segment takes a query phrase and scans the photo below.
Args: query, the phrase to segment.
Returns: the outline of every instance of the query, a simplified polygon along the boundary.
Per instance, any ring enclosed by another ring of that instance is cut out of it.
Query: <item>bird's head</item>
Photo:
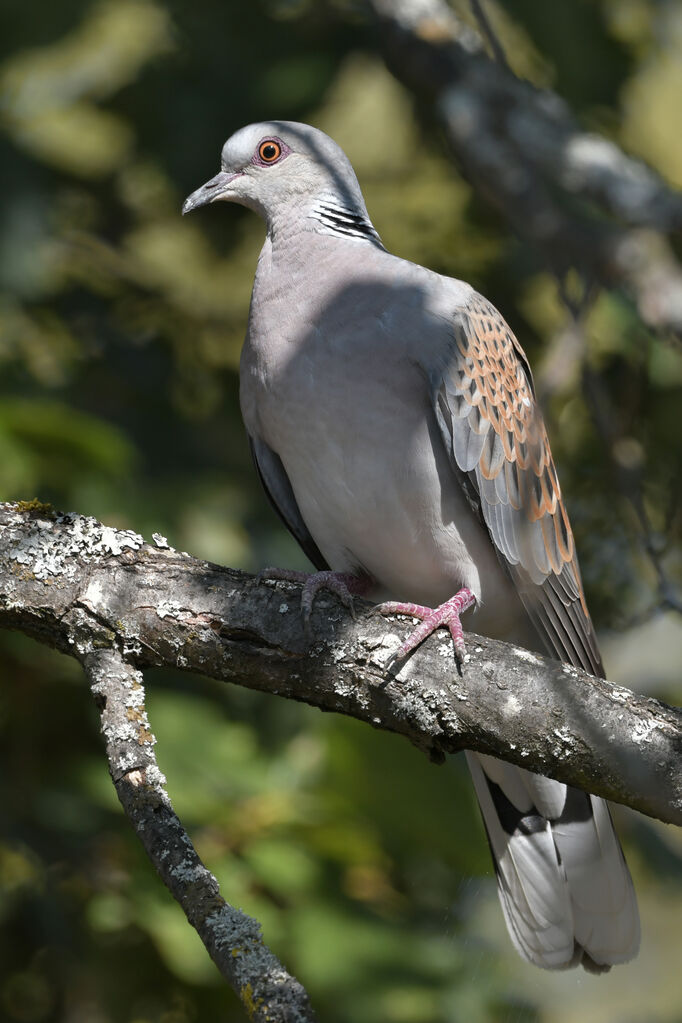
[[[317,221],[316,229],[379,239],[368,218],[361,191],[351,164],[341,148],[322,131],[298,122],[270,121],[250,125],[239,130],[228,139],[222,150],[220,172],[191,194],[183,203],[183,215],[215,201],[229,201],[251,208],[263,216],[270,225],[294,207],[303,215]]]

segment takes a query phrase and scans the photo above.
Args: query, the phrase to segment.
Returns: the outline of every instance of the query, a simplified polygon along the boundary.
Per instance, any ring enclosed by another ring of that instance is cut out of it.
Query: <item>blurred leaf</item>
[[[109,0],[92,7],[81,26],[53,45],[18,54],[6,63],[0,74],[0,91],[4,96],[2,119],[17,141],[39,158],[78,175],[93,176],[108,172],[120,163],[131,145],[131,131],[123,121],[84,101],[84,97],[103,99],[134,79],[150,58],[168,50],[170,46],[170,19],[163,7],[148,0]]]
[[[623,135],[626,145],[656,168],[675,186],[682,187],[682,139],[679,132],[670,131],[678,115],[680,95],[682,91],[682,58],[679,53],[682,42],[682,10],[679,5],[671,5],[668,11],[663,7],[655,47],[632,78],[623,86],[623,102],[624,114]]]
[[[33,463],[33,479],[43,479],[48,487],[58,488],[63,475],[75,475],[96,472],[120,477],[130,470],[134,461],[134,450],[118,429],[109,424],[55,401],[36,400],[19,398],[0,398],[0,458],[3,452],[2,437],[7,438],[4,448],[10,475],[22,449],[29,453],[29,458]],[[6,479],[3,466],[2,477]]]

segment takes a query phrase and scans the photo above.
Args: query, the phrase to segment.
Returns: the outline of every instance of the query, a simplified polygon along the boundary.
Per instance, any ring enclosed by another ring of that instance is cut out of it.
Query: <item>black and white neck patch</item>
[[[342,205],[332,198],[326,198],[318,201],[311,209],[309,216],[319,222],[326,233],[342,236],[348,236],[368,239],[381,245],[380,237],[367,217]]]

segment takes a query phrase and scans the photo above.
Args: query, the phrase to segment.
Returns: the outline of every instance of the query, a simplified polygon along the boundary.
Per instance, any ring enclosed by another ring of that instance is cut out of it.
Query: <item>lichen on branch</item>
[[[300,591],[296,584],[267,582],[178,553],[164,543],[154,547],[134,533],[107,528],[93,519],[7,504],[0,506],[0,625],[21,630],[85,662],[96,651],[112,650],[135,671],[151,666],[172,666],[353,716],[376,727],[402,734],[436,761],[463,748],[488,753],[619,802],[666,821],[682,824],[682,712],[554,660],[469,633],[467,662],[458,675],[447,636],[439,634],[428,641],[392,675],[385,666],[410,627],[406,621],[373,615],[367,602],[356,603],[367,612],[355,620],[330,594],[317,598],[307,637],[299,613]]]

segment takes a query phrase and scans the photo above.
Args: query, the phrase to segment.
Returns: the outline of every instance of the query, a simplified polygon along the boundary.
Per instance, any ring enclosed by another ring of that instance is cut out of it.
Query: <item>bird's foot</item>
[[[476,598],[470,589],[462,588],[452,598],[434,609],[417,604],[388,601],[377,605],[374,610],[383,615],[395,614],[406,615],[419,619],[421,623],[412,631],[389,660],[389,667],[396,661],[401,660],[411,652],[439,627],[447,626],[453,641],[457,660],[461,663],[464,659],[466,652],[460,615],[475,604]]]
[[[364,595],[370,588],[370,580],[365,576],[357,576],[349,573],[326,571],[307,573],[301,571],[277,568],[267,568],[258,573],[257,580],[280,580],[302,584],[301,608],[304,624],[307,630],[314,600],[319,591],[325,589],[334,593],[355,618],[353,595]]]

